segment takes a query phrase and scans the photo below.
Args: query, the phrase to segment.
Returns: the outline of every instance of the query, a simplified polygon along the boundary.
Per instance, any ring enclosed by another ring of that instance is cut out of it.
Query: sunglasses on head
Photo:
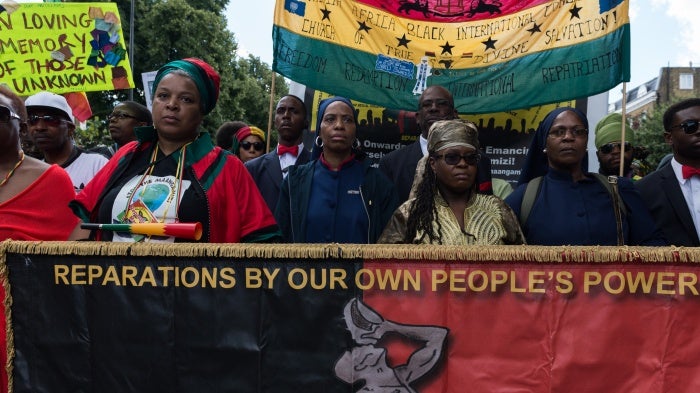
[[[619,142],[613,142],[615,143],[610,143],[603,145],[599,148],[600,152],[604,154],[610,154],[616,148],[621,149],[621,143]],[[631,147],[631,143],[629,141],[625,141],[627,142],[624,142],[625,151],[630,151]]]
[[[446,164],[451,165],[457,165],[462,159],[469,165],[473,166],[477,165],[480,160],[480,155],[477,153],[470,153],[462,155],[457,153],[449,153],[442,155],[436,155],[435,157],[439,159],[440,157],[444,160]]]
[[[671,127],[671,129],[680,128],[682,128],[685,133],[688,134],[692,134],[698,131],[700,124],[700,120],[687,120],[675,126]]]
[[[0,105],[0,122],[5,123],[9,123],[11,119],[20,119],[19,115],[14,112],[9,108],[5,106]]]
[[[62,122],[66,120],[59,116],[53,115],[46,115],[40,116],[34,115],[30,115],[28,119],[29,125],[35,125],[39,123],[42,119],[46,125],[50,126],[55,127],[59,126]]]
[[[245,150],[249,150],[252,146],[256,151],[260,151],[263,150],[264,144],[261,142],[251,142],[245,141],[240,144],[240,147],[244,149]]]

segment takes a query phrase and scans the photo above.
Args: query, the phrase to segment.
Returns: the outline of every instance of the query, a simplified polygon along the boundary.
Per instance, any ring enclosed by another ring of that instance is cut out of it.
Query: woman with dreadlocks
[[[423,158],[418,164],[412,197],[396,210],[377,243],[404,243],[458,245],[481,244],[524,244],[524,238],[516,217],[508,205],[494,195],[485,195],[476,193],[476,183],[477,167],[480,158],[477,128],[473,123],[461,120],[443,120],[435,123],[431,126],[428,137],[428,156]]]

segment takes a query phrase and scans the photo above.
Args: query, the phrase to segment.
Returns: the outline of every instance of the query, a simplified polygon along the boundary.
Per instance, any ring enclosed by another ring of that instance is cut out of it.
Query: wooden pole
[[[619,176],[622,177],[624,176],[625,158],[626,122],[626,101],[627,97],[626,92],[626,82],[623,82],[622,101],[621,113],[622,117],[621,141],[620,150],[621,157],[620,158],[620,163]]]
[[[135,18],[134,14],[135,12],[135,0],[131,0],[130,5],[130,9],[129,34],[130,32],[129,41],[129,59],[131,71],[133,76],[134,64],[135,51],[134,48],[134,28]],[[128,94],[129,100],[134,100],[134,88],[130,88]],[[145,85],[144,89],[148,87]]]
[[[273,70],[272,74],[271,87],[269,106],[269,111],[267,131],[266,148],[266,152],[270,152],[271,134],[274,113],[275,93],[275,84],[276,74]]]

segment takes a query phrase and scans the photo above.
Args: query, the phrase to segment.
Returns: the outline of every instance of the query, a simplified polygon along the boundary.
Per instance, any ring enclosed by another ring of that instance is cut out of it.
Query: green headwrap
[[[176,70],[182,70],[193,80],[200,94],[203,111],[205,115],[211,112],[214,108],[218,99],[220,78],[217,72],[207,63],[199,59],[191,58],[186,59],[171,61],[159,69],[154,80],[152,94],[155,98],[155,92],[158,85],[164,76]]]
[[[622,138],[622,116],[616,113],[612,113],[602,118],[596,126],[595,137],[595,145],[597,149],[606,144],[613,142],[620,142]],[[630,127],[626,127],[626,141],[634,142],[634,132]]]

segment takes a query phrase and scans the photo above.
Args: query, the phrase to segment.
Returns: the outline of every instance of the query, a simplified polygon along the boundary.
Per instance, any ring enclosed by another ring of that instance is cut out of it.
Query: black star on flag
[[[570,20],[574,18],[575,17],[580,19],[579,12],[582,8],[583,7],[578,7],[575,3],[574,7],[569,10],[569,11],[571,14]]]
[[[366,25],[364,21],[362,22],[358,22],[359,27],[358,28],[358,32],[363,30],[368,33],[371,28]]]
[[[495,50],[495,43],[499,40],[493,40],[490,36],[487,41],[482,41],[482,42],[485,46],[485,50],[488,50],[489,48]]]
[[[403,35],[401,38],[397,37],[396,38],[398,41],[397,47],[403,46],[407,48],[408,50],[408,48],[407,44],[412,41],[406,38],[405,34],[403,34]]]
[[[326,19],[330,21],[330,15],[331,11],[326,8],[328,7],[323,7],[325,8],[320,10],[323,14],[322,20],[326,20]]]
[[[455,47],[454,46],[449,44],[448,40],[445,45],[441,46],[442,50],[441,54],[443,54],[447,53],[452,54],[451,50]]]
[[[525,30],[531,33],[532,36],[535,32],[541,32],[540,28],[541,24],[538,25],[537,23],[533,22],[533,26],[532,28]]]

